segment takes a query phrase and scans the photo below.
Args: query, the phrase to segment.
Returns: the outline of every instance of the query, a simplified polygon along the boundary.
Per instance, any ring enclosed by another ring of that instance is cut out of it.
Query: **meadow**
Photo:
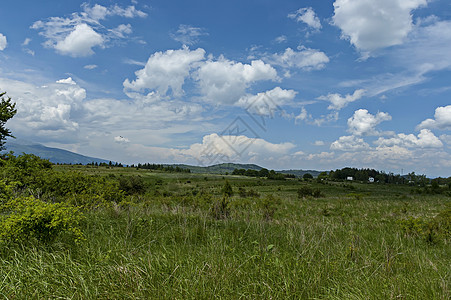
[[[450,299],[451,277],[451,197],[447,194],[419,194],[413,186],[290,179],[282,180],[225,175],[175,173],[127,168],[84,166],[54,166],[45,171],[55,185],[64,181],[62,176],[103,178],[116,183],[123,193],[120,199],[83,193],[79,190],[68,193],[45,187],[48,182],[39,182],[38,177],[29,180],[28,189],[16,187],[9,197],[18,197],[24,194],[49,202],[71,203],[82,217],[76,225],[83,237],[75,239],[61,233],[46,241],[31,235],[24,239],[0,239],[0,298],[9,299],[318,299]],[[103,200],[90,203],[89,197]],[[3,210],[3,219],[9,213]],[[3,178],[10,176],[3,171]]]

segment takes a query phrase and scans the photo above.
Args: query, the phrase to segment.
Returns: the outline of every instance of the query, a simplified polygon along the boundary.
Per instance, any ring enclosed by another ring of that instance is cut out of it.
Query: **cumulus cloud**
[[[0,34],[0,51],[3,51],[7,46],[7,41],[6,36],[1,33]]]
[[[338,140],[333,142],[330,147],[331,150],[350,151],[358,151],[362,150],[369,149],[369,145],[361,138],[360,138],[353,136],[343,136],[338,139]]]
[[[236,104],[237,105],[244,108],[251,113],[263,116],[268,116],[273,117],[276,112],[281,110],[281,106],[290,103],[295,97],[297,93],[296,91],[283,89],[279,87],[273,89],[256,95],[247,95],[240,98]]]
[[[422,129],[418,135],[418,136],[411,134],[406,135],[402,133],[398,134],[394,137],[390,138],[384,138],[380,137],[375,143],[376,145],[384,147],[390,147],[397,146],[407,148],[439,148],[443,147],[443,143],[428,129]]]
[[[434,129],[451,130],[451,105],[447,105],[449,106],[441,107],[437,107],[435,111],[434,118],[435,119],[427,119],[420,123],[417,127],[419,129],[427,128]]]
[[[30,136],[34,137],[39,136],[43,138],[60,138],[64,140],[72,138],[76,135],[79,128],[79,123],[74,117],[81,109],[82,102],[86,96],[86,91],[74,84],[71,84],[72,79],[70,78],[41,87],[18,81],[0,78],[0,86],[8,86],[8,93],[15,100],[18,113],[9,123],[13,132],[18,136]]]
[[[179,42],[185,45],[191,45],[196,44],[199,40],[199,38],[203,36],[207,36],[208,34],[205,30],[205,29],[188,25],[181,24],[176,32],[171,34],[171,36],[174,40]]]
[[[72,85],[76,85],[76,83],[71,77],[67,77],[69,78],[57,80],[56,83],[59,83]]]
[[[92,29],[89,25],[85,24],[76,25],[73,31],[63,39],[57,42],[54,47],[58,52],[65,55],[69,55],[75,57],[79,57],[88,56],[94,54],[93,47],[98,46],[103,46],[104,42],[103,37]]]
[[[325,100],[331,102],[331,103],[328,107],[328,109],[333,110],[340,110],[345,107],[350,103],[356,101],[360,99],[365,95],[366,91],[363,89],[359,89],[354,91],[353,95],[347,94],[343,96],[337,93],[330,93],[326,96],[321,96],[317,98],[320,100]]]
[[[165,95],[170,88],[173,95],[178,96],[182,95],[183,93],[182,87],[186,78],[190,75],[190,71],[195,67],[195,64],[203,60],[205,55],[205,50],[201,49],[191,50],[186,47],[179,50],[168,50],[164,52],[156,52],[150,56],[144,68],[135,72],[136,79],[132,81],[126,79],[123,83],[124,89],[133,91],[156,90],[162,95]]]
[[[197,82],[204,100],[212,103],[221,104],[227,104],[231,105],[235,103],[244,95],[247,88],[253,83],[265,80],[278,80],[277,71],[271,65],[267,64],[260,60],[253,60],[250,64],[246,64],[229,60],[221,56],[218,60],[209,60],[201,64],[194,76]]]
[[[180,150],[180,153],[196,158],[197,161],[202,164],[210,164],[212,157],[219,159],[217,160],[234,161],[240,160],[245,161],[252,161],[258,159],[270,160],[271,158],[276,159],[286,154],[296,146],[291,143],[286,143],[274,144],[260,138],[250,138],[243,135],[236,136],[232,135],[219,135],[214,133],[209,135],[204,136],[201,143],[197,143],[190,146],[189,149],[184,149]]]
[[[122,136],[115,136],[114,139],[115,142],[118,143],[119,143],[123,144],[131,142],[129,141],[130,140]]]
[[[94,54],[94,47],[104,48],[110,40],[126,38],[126,35],[132,32],[131,25],[122,24],[115,28],[111,29],[99,23],[109,16],[118,16],[130,18],[148,16],[143,12],[138,10],[133,6],[122,8],[118,6],[105,7],[97,4],[92,7],[85,3],[82,6],[83,11],[79,13],[74,13],[67,17],[51,17],[44,21],[40,20],[33,23],[31,27],[33,29],[39,30],[39,34],[46,39],[43,45],[48,48],[53,48],[60,54],[75,57],[82,57]]]
[[[310,27],[316,30],[318,30],[322,28],[321,23],[319,19],[316,15],[314,11],[311,7],[306,7],[308,8],[301,8],[299,9],[295,12],[288,15],[288,17],[297,21],[298,22],[302,22],[306,24]]]
[[[268,58],[269,62],[281,66],[285,68],[297,68],[305,70],[319,70],[324,68],[329,61],[329,59],[325,53],[315,49],[312,49],[301,46],[296,51],[290,48],[288,48],[282,53],[275,54]]]
[[[377,1],[369,0],[350,1],[346,0],[336,0],[334,3],[334,9],[333,24],[339,27],[342,32],[342,37],[349,40],[359,51],[366,52],[371,52],[381,48],[402,44],[407,36],[412,30],[413,26],[411,12],[415,9],[427,5],[427,0],[381,0]]]
[[[348,131],[354,135],[362,136],[373,135],[378,135],[381,133],[375,129],[375,126],[382,122],[391,120],[391,116],[387,113],[379,112],[375,115],[370,114],[367,109],[360,109],[355,111],[353,116],[348,119]]]

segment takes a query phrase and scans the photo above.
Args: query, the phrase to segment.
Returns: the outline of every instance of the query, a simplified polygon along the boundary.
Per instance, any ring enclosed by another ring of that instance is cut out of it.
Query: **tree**
[[[226,180],[224,185],[222,189],[223,196],[224,195],[228,197],[234,196],[233,195],[233,189],[229,182],[227,181],[229,180]]]
[[[16,104],[12,102],[10,97],[5,97],[6,93],[7,92],[0,92],[0,99],[1,97],[0,106],[0,150],[4,150],[5,149],[4,145],[7,137],[15,137],[11,134],[10,130],[5,127],[6,122],[14,116],[17,112],[18,111],[14,108]]]
[[[309,174],[311,173],[306,173],[303,175],[303,179],[307,181],[313,179],[313,175]]]

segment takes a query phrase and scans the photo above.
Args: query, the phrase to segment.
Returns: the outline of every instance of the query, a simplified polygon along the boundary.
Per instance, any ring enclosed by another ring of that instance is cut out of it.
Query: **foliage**
[[[259,205],[263,212],[263,216],[264,220],[269,221],[273,219],[274,215],[278,208],[278,207],[281,203],[281,199],[271,194],[267,194],[259,203]]]
[[[312,197],[317,198],[324,197],[324,195],[321,191],[320,189],[313,189],[309,186],[303,186],[297,190],[298,199],[299,198],[303,198],[311,196]]]
[[[14,116],[17,112],[15,108],[15,103],[12,103],[10,96],[5,98],[6,93],[4,92],[0,92],[0,99],[1,97],[0,104],[0,150],[4,150],[5,149],[4,145],[7,137],[13,137],[10,131],[10,130],[5,127],[6,122]]]
[[[223,186],[221,191],[224,196],[229,197],[233,196],[234,192],[233,193],[233,189],[228,180],[226,180],[224,184],[224,186]]]
[[[362,182],[367,182],[371,176],[376,181],[382,183],[387,183],[391,184],[394,183],[398,184],[402,184],[406,183],[406,179],[402,176],[398,174],[396,175],[392,173],[388,173],[382,172],[372,169],[361,169],[345,167],[347,168],[339,169],[329,172],[329,178],[332,180],[346,180],[346,178],[351,177],[355,178],[355,180]],[[421,178],[425,177],[423,174]]]
[[[313,179],[313,175],[310,174],[310,173],[306,173],[303,175],[303,179],[305,180],[309,180]]]
[[[61,203],[48,203],[30,196],[31,197],[24,197],[12,198],[1,206],[2,217],[0,219],[0,240],[16,242],[26,242],[34,238],[45,243],[52,243],[59,235],[64,235],[66,239],[77,242],[83,239],[83,235],[80,227],[80,223],[82,216],[78,209],[72,206]]]
[[[136,194],[140,194],[144,193],[146,188],[145,185],[143,178],[140,176],[120,176],[119,181],[119,188],[127,194],[129,195]]]

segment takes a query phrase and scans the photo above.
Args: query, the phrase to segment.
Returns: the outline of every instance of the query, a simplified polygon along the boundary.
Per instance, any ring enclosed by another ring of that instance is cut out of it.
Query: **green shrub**
[[[221,191],[223,195],[227,196],[228,197],[234,196],[233,195],[234,193],[232,187],[228,181],[229,180],[226,180],[223,187]]]
[[[271,194],[269,194],[259,201],[259,205],[261,209],[263,214],[263,218],[267,221],[268,221],[272,220],[281,202],[281,200]]]
[[[0,219],[0,239],[5,241],[20,242],[25,242],[31,239],[36,239],[45,243],[52,243],[58,236],[63,235],[71,241],[77,242],[83,239],[83,235],[80,228],[80,222],[82,219],[82,215],[76,207],[61,203],[47,203],[31,196],[29,197],[19,197],[10,200],[1,207],[1,212],[3,216]]]
[[[119,181],[119,188],[123,191],[128,195],[137,194],[141,194],[145,192],[145,184],[143,178],[139,176],[120,176]]]
[[[312,196],[313,192],[313,189],[311,187],[307,186],[302,186],[304,187],[299,188],[297,192],[298,196],[298,198],[304,198],[310,196]]]

